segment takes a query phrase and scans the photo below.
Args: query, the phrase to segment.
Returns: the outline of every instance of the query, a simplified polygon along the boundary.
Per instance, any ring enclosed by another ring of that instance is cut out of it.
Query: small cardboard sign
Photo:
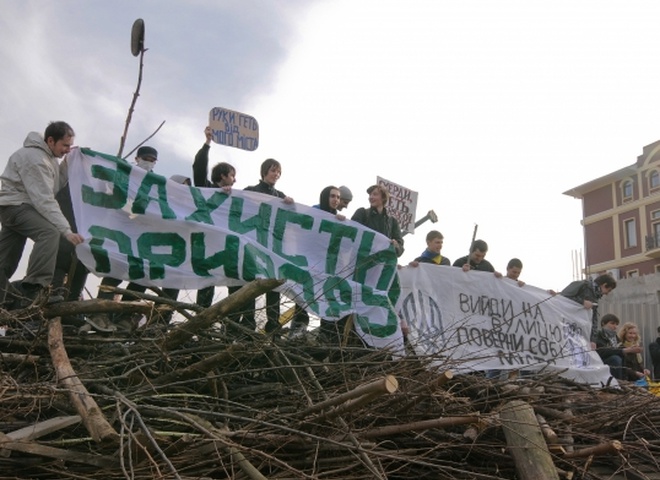
[[[210,110],[209,117],[209,125],[212,130],[212,138],[214,142],[223,145],[249,151],[253,151],[257,149],[259,141],[259,128],[257,120],[253,117],[242,113],[220,107],[216,107]]]
[[[414,233],[418,193],[381,177],[377,177],[377,184],[386,188],[390,194],[390,198],[386,206],[386,210],[391,217],[397,219],[402,233]]]

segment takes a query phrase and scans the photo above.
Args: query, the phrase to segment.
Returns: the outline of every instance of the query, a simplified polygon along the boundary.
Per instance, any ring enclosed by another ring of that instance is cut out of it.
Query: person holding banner
[[[592,310],[591,342],[596,343],[594,339],[598,332],[599,326],[598,301],[603,295],[607,295],[615,289],[617,284],[616,280],[609,274],[601,274],[593,280],[589,279],[573,281],[561,291],[561,295],[583,305],[585,309]]]
[[[265,160],[262,164],[260,168],[261,179],[257,185],[249,186],[243,190],[256,192],[281,198],[285,204],[293,204],[294,200],[275,188],[275,186],[281,175],[281,164],[276,160],[271,158]],[[280,310],[280,293],[275,291],[266,292],[266,307],[267,321],[264,329],[268,333],[275,331],[280,326],[279,322]],[[243,313],[241,322],[248,328],[252,329],[256,329],[256,321],[254,316],[255,302],[246,307],[246,312]],[[230,294],[238,290],[241,287],[229,287]]]
[[[517,258],[513,258],[508,262],[506,270],[506,277],[517,282],[520,287],[525,286],[525,282],[518,279],[520,275],[523,267],[522,261]]]
[[[8,290],[13,296],[11,308],[23,308],[43,298],[53,279],[60,236],[75,246],[85,241],[80,234],[74,233],[55,198],[56,193],[68,182],[68,167],[66,158],[61,162],[73,145],[74,131],[65,121],[50,122],[42,136],[37,132],[28,133],[22,148],[10,156],[1,178],[0,199],[0,220],[2,227],[0,234],[0,304],[4,305]],[[26,275],[15,289],[9,285],[9,280],[18,267],[27,238],[33,239],[34,244],[29,260]],[[63,300],[51,296],[50,301]]]
[[[119,326],[122,330],[133,331],[137,326],[135,319],[122,317],[113,318],[109,315],[105,313],[98,313],[85,318],[85,320],[92,329],[102,332],[111,332],[116,331]],[[142,146],[138,148],[135,159],[135,164],[142,169],[151,172],[158,160],[158,152],[154,147],[148,146]],[[97,299],[109,300],[113,300],[116,295],[112,292],[103,290],[102,287],[108,287],[117,288],[122,282],[122,280],[110,277],[103,277],[97,295]],[[134,282],[130,282],[125,289],[143,294],[146,290],[146,287]],[[136,297],[127,294],[122,296],[122,301],[136,301]],[[87,327],[83,326],[81,333],[90,331]]]
[[[409,266],[416,267],[421,263],[428,263],[438,265],[450,266],[451,264],[449,258],[441,256],[441,252],[444,237],[439,231],[431,230],[426,237],[427,248],[422,254],[413,261],[409,263]]]
[[[221,188],[227,194],[231,193],[231,188],[234,184],[236,180],[236,169],[230,164],[225,162],[221,162],[215,165],[211,172],[211,180],[208,179],[209,152],[212,139],[212,130],[210,126],[207,126],[204,131],[205,137],[205,142],[195,156],[192,168],[194,185],[198,187],[215,188]],[[215,293],[215,286],[210,286],[197,291],[196,303],[201,306],[207,308],[212,304]]]
[[[501,277],[500,273],[495,271],[494,266],[488,261],[484,259],[488,250],[488,246],[485,241],[479,239],[472,242],[469,255],[457,259],[453,264],[453,266],[462,268],[465,273],[471,270],[482,271],[494,273],[496,277]]]
[[[340,189],[334,186],[327,186],[321,192],[319,198],[319,204],[312,206],[329,213],[335,216],[339,221],[343,221],[347,218],[338,212],[341,196]],[[309,322],[309,316],[303,307],[296,303],[293,318],[290,326],[288,338],[293,339],[302,336],[307,329]],[[323,323],[329,321],[321,319],[321,328],[326,328]]]
[[[395,218],[389,216],[385,207],[389,199],[389,193],[387,189],[380,185],[372,185],[367,190],[369,197],[370,208],[358,208],[351,219],[384,235],[390,239],[398,258],[404,253],[404,242],[398,222]]]

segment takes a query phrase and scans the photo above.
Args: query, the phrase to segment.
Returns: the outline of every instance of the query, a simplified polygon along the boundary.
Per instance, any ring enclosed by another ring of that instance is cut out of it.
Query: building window
[[[651,190],[654,190],[660,188],[660,173],[656,170],[654,170],[650,172],[649,179],[649,185]]]
[[[631,271],[627,271],[626,274],[627,278],[639,277],[639,271],[637,270],[629,270]]]
[[[654,248],[658,248],[659,245],[660,247],[660,222],[653,224],[653,232]]]
[[[637,241],[636,224],[635,219],[624,220],[625,234],[625,242],[626,248],[630,248],[637,247]]]
[[[631,180],[625,180],[622,185],[622,189],[623,199],[624,201],[631,200],[633,196],[633,184]]]

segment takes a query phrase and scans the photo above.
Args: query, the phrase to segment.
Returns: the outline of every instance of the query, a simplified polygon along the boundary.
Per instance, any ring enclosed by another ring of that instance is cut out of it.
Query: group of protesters
[[[68,187],[67,154],[73,144],[74,130],[65,122],[50,122],[43,135],[36,132],[29,132],[22,148],[11,156],[1,177],[0,200],[0,306],[7,309],[24,308],[35,302],[52,302],[80,299],[89,270],[75,257],[75,246],[85,241],[76,229]],[[573,282],[560,293],[592,310],[591,343],[617,379],[638,380],[649,376],[650,372],[643,367],[642,354],[637,325],[626,323],[617,331],[620,321],[614,314],[608,314],[599,319],[597,305],[600,296],[609,294],[616,286],[616,279],[606,274],[591,280]],[[387,213],[389,191],[381,185],[372,185],[367,189],[369,206],[358,208],[351,219],[387,237],[398,257],[404,253],[404,241],[398,221]],[[415,267],[422,263],[458,267],[467,272],[474,270],[491,272],[498,278],[502,276],[485,257],[488,250],[487,242],[479,239],[472,241],[469,254],[452,262],[442,255],[443,235],[435,229],[426,236],[427,249],[408,265]],[[170,178],[179,183],[200,187],[221,189],[229,195],[236,180],[236,169],[228,163],[220,162],[213,167],[209,178],[209,155],[213,131],[208,127],[204,130],[205,142],[194,158],[192,180],[184,175],[175,175]],[[244,189],[279,198],[287,205],[295,201],[275,187],[283,169],[276,159],[268,159],[261,164],[259,183]],[[335,216],[340,221],[347,219],[341,212],[354,199],[349,187],[329,185],[321,190],[318,204],[313,206]],[[99,314],[89,317],[88,330],[111,331],[120,328],[131,330],[137,327],[137,318]],[[266,333],[280,329],[280,293],[273,291],[266,294]],[[150,146],[141,146],[137,151],[135,162],[137,167],[151,172],[158,160],[158,151]],[[351,320],[350,315],[338,321],[321,320],[321,333],[339,340]],[[298,334],[307,330],[309,318],[304,305],[295,305],[289,335]],[[9,282],[17,269],[28,237],[35,242],[23,280]],[[252,331],[256,327],[254,302],[241,312],[231,319]],[[523,263],[515,257],[509,262],[505,276],[525,286],[519,278]],[[197,303],[204,307],[210,306],[214,296],[214,287],[208,287],[197,292]],[[102,287],[118,287],[120,280],[107,277],[101,280]],[[658,358],[655,376],[660,376],[660,340],[651,355]],[[165,289],[158,293],[175,301],[179,290]],[[126,289],[132,292],[144,292],[146,287],[131,282]],[[101,288],[97,297],[111,299],[115,294]],[[131,300],[137,298],[127,293],[122,300]],[[229,287],[230,295],[241,287]],[[405,336],[408,327],[404,324],[402,328]]]
[[[0,306],[7,309],[20,309],[35,303],[77,300],[81,297],[89,271],[75,256],[75,246],[83,242],[83,238],[77,231],[68,185],[67,156],[74,141],[74,130],[65,122],[50,122],[43,135],[31,131],[20,149],[11,156],[1,179],[0,198],[0,219],[2,226],[0,237]],[[358,208],[352,219],[389,237],[398,257],[403,253],[403,240],[398,221],[387,214],[388,190],[379,184],[367,188],[369,208]],[[171,179],[180,183],[209,188],[219,188],[230,194],[236,179],[236,169],[231,165],[222,161],[213,167],[208,179],[209,152],[212,139],[211,127],[204,130],[205,142],[196,155],[193,164],[193,181],[182,175],[174,175]],[[283,170],[276,159],[268,159],[261,164],[261,181],[245,190],[281,198],[286,205],[295,201],[275,187]],[[339,221],[347,218],[340,213],[353,199],[352,193],[348,187],[329,185],[320,192],[319,203],[315,207],[334,215]],[[97,314],[85,318],[89,325],[87,329],[104,332],[120,329],[133,330],[137,325],[138,318],[120,315]],[[280,294],[274,291],[266,294],[266,333],[280,328]],[[158,161],[158,152],[154,147],[143,145],[136,151],[135,166],[151,172]],[[9,282],[17,269],[28,237],[34,242],[25,277],[21,280]],[[109,277],[103,277],[97,298],[106,299],[115,298],[111,287],[120,286],[121,280]],[[253,304],[233,319],[247,328],[256,329]],[[305,330],[309,318],[302,305],[297,305],[292,330]],[[197,292],[197,303],[206,308],[213,302],[214,288],[210,287]],[[145,292],[145,286],[131,282],[126,289],[130,292]],[[175,300],[179,292],[174,289],[165,289],[158,293]],[[123,296],[122,300],[132,300],[137,298],[129,293]],[[229,287],[230,294],[241,287]]]

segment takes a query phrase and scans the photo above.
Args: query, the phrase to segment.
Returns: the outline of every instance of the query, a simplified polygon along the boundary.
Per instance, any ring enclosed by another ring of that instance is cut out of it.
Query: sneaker
[[[289,330],[287,337],[290,340],[302,339],[306,336],[307,330],[307,325],[299,323],[292,323]]]
[[[116,322],[116,329],[124,332],[128,332],[129,333],[134,331],[136,326],[136,324],[132,319],[128,318],[123,318]]]
[[[40,285],[23,282],[18,283],[20,294],[17,302],[15,302],[15,306],[17,309],[21,309],[29,307],[34,304],[40,303],[44,299],[45,293],[45,289]]]
[[[107,333],[116,331],[117,327],[113,325],[109,318],[108,314],[103,313],[89,316],[84,318],[86,322],[95,330],[101,332],[105,332]]]

